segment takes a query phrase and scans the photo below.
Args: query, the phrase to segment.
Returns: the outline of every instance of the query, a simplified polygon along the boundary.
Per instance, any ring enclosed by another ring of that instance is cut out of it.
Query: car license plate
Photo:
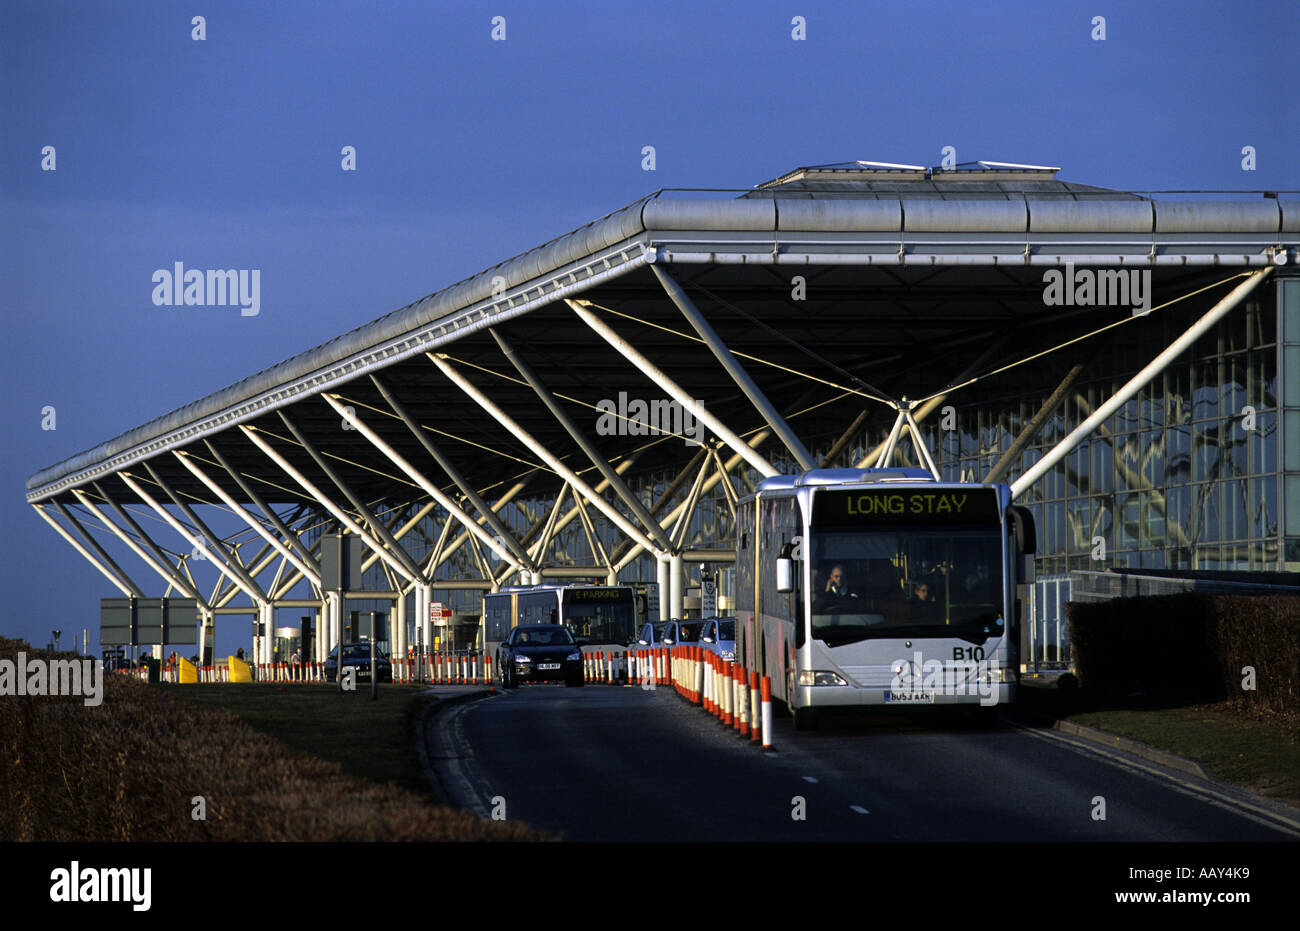
[[[561,663],[543,663],[538,666],[539,670],[546,671],[553,670],[557,670],[561,668]]]
[[[885,701],[888,703],[934,703],[934,692],[896,692],[887,690],[885,693]]]

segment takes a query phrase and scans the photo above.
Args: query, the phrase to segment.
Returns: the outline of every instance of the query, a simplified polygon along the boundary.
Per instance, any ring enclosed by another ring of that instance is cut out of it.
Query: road
[[[533,686],[451,708],[431,718],[426,738],[450,800],[487,816],[493,809],[570,840],[613,841],[1283,841],[1300,839],[1300,822],[1295,811],[1125,754],[1014,721],[1007,716],[992,730],[876,715],[844,720],[818,732],[795,732],[789,718],[776,717],[772,752],[765,754],[668,689]]]

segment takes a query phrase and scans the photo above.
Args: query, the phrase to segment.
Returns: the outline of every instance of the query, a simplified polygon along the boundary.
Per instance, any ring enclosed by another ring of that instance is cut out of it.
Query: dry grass
[[[458,810],[430,804],[409,790],[345,776],[338,765],[291,752],[282,743],[254,731],[228,712],[205,709],[132,679],[113,675],[105,676],[103,705],[87,708],[80,698],[0,697],[0,837],[9,840],[52,841],[354,841],[377,840],[446,841],[541,840],[548,837],[516,822],[486,822]],[[22,649],[32,658],[52,659],[55,655],[32,649],[21,641],[0,639],[0,658],[13,658]],[[206,801],[206,820],[193,820],[194,796]]]

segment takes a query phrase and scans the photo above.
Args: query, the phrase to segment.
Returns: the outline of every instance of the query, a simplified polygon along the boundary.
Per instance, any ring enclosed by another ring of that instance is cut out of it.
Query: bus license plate
[[[885,693],[885,701],[888,703],[934,703],[934,692],[896,692],[887,690]]]
[[[539,664],[538,669],[544,671],[557,670],[561,668],[561,663],[545,663],[543,664]]]

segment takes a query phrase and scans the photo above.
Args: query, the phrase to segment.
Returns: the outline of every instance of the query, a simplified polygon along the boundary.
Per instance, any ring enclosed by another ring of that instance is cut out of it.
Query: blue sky
[[[4,634],[46,643],[51,628],[97,631],[98,599],[117,592],[33,513],[22,497],[29,474],[662,187],[747,187],[797,166],[859,158],[935,165],[950,144],[960,161],[985,159],[1059,165],[1064,179],[1125,189],[1300,189],[1296,6],[1292,3],[961,3],[659,2],[618,7],[594,3],[537,4],[323,3],[9,3],[0,8],[0,209],[4,217],[0,261],[7,349],[1,422],[10,447],[2,462]],[[153,306],[151,274],[179,260],[194,268],[260,268],[262,312]],[[139,581],[152,573],[115,543],[110,549]],[[241,645],[248,625],[239,621],[218,642],[222,651]],[[356,147],[357,171],[340,170],[344,145]],[[40,170],[44,146],[56,147],[56,171]],[[656,171],[640,168],[644,145],[656,147]],[[1257,170],[1243,172],[1241,149],[1255,146]],[[492,19],[506,18],[506,41],[491,41]],[[57,411],[57,430],[40,429],[45,405]],[[790,38],[795,15],[806,19],[806,41]],[[1091,39],[1095,16],[1105,16],[1106,40]],[[205,40],[191,39],[195,14],[205,17]]]

